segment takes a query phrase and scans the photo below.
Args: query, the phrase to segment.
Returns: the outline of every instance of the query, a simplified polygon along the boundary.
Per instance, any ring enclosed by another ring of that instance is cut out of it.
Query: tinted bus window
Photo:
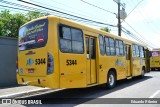
[[[124,56],[124,52],[123,43],[121,40],[116,40],[116,55],[120,56]]]
[[[158,51],[153,51],[151,52],[152,56],[153,57],[160,57],[160,52]]]
[[[24,25],[24,26],[20,28],[19,33],[19,50],[26,50],[38,48],[43,47],[46,45],[48,36],[48,19],[44,19],[36,21],[35,21],[26,25]]]
[[[114,39],[112,38],[105,37],[105,41],[106,53],[108,55],[115,55],[115,50]]]
[[[139,46],[137,45],[135,45],[136,53],[136,57],[140,57]]]
[[[136,57],[136,50],[135,45],[132,45],[133,50],[132,48],[133,56],[134,57]]]
[[[106,54],[109,55],[110,55],[110,51],[109,38],[107,37],[105,37],[105,42]]]
[[[100,51],[101,55],[104,55],[105,50],[104,49],[104,39],[102,35],[99,35],[99,39]]]
[[[141,45],[140,48],[140,57],[144,58],[144,49]]]
[[[74,28],[64,26],[60,26],[60,49],[62,52],[73,53],[84,53],[83,38],[83,36],[82,31]]]
[[[110,49],[111,55],[115,55],[115,46],[114,39],[113,38],[109,38],[110,45]]]

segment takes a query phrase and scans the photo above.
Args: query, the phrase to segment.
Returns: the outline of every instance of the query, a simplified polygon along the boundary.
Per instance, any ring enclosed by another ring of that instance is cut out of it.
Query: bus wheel
[[[155,68],[151,68],[151,71],[155,71]]]
[[[145,69],[143,68],[142,67],[141,76],[143,78],[145,74]]]
[[[112,71],[111,70],[108,74],[107,79],[107,88],[111,89],[115,87],[116,81],[116,76],[114,72]]]

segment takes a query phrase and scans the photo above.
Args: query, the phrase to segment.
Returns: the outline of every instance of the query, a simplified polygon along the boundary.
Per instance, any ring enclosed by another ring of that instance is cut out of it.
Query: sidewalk
[[[0,98],[11,98],[16,97],[20,95],[26,94],[27,93],[31,93],[46,90],[46,91],[51,89],[47,88],[44,88],[32,86],[16,86],[14,87],[8,87],[4,88],[6,87],[1,88],[0,86]]]

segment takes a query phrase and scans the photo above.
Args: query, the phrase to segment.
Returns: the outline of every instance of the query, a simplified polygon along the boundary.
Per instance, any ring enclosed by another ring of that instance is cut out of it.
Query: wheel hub
[[[109,77],[109,84],[112,86],[114,83],[114,77],[115,76],[111,75]]]

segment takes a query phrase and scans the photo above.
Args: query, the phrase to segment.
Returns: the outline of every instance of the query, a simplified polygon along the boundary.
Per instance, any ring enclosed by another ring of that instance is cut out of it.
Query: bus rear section
[[[157,69],[160,70],[160,51],[152,51],[152,56],[150,58],[150,67],[152,71],[157,70]]]
[[[18,84],[25,84],[37,86],[46,87],[51,87],[58,88],[59,86],[58,82],[58,78],[54,78],[54,76],[58,74],[53,72],[58,68],[56,67],[54,67],[54,60],[58,60],[54,57],[58,57],[56,55],[57,49],[58,48],[54,47],[54,41],[56,41],[54,37],[56,37],[57,32],[56,27],[53,27],[52,25],[52,31],[49,31],[50,26],[49,21],[50,21],[51,24],[53,21],[46,17],[45,18],[36,20],[29,23],[23,26],[19,29],[19,41],[18,46],[17,73],[17,78]],[[52,37],[48,36],[52,33]],[[53,47],[49,47],[49,43],[51,46]],[[51,40],[52,38],[52,42]],[[53,82],[54,80],[54,84]]]

